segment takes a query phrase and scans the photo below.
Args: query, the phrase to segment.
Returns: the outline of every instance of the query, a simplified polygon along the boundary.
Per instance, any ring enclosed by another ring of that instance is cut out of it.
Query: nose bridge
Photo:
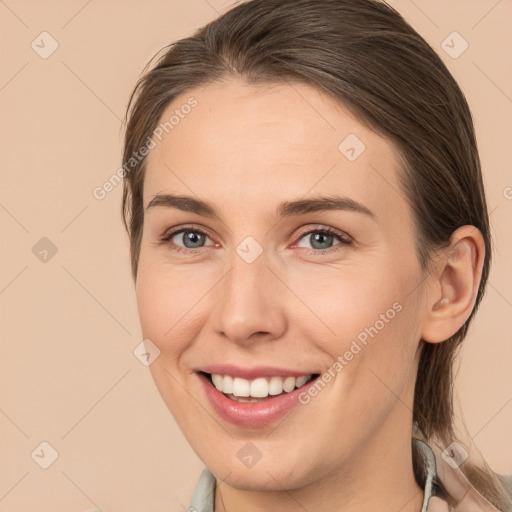
[[[235,342],[242,343],[247,340],[255,333],[264,333],[271,337],[279,337],[285,328],[285,315],[282,304],[278,299],[280,293],[276,293],[277,280],[269,268],[270,258],[261,245],[253,237],[247,237],[233,250],[228,273],[222,281],[221,289],[216,306],[215,321],[217,331]]]

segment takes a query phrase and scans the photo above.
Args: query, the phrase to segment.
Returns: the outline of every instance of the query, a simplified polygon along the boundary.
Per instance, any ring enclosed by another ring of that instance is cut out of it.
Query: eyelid
[[[334,235],[340,238],[341,241],[345,243],[353,243],[353,238],[345,232],[337,229],[330,226],[320,225],[313,225],[315,226],[310,226],[300,230],[295,236],[300,239],[306,235],[315,232],[320,232],[329,233],[330,235]]]
[[[199,232],[212,240],[214,240],[207,229],[193,224],[185,225],[180,227],[167,229],[159,238],[161,243],[165,243],[169,242],[175,236],[182,233],[187,231],[194,232]],[[191,251],[198,250],[202,249],[203,247],[195,249],[183,248],[182,249]]]

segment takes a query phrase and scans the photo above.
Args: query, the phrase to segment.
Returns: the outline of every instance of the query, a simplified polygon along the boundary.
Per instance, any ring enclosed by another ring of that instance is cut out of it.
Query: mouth
[[[230,400],[245,403],[254,403],[271,400],[273,398],[288,394],[307,385],[308,383],[317,378],[321,374],[309,374],[297,376],[263,376],[252,379],[246,379],[225,374],[201,372],[200,373],[221,393]]]
[[[320,376],[319,373],[308,374],[282,375],[275,374],[279,371],[273,368],[269,375],[262,375],[256,370],[246,371],[246,378],[225,373],[210,373],[199,369],[194,372],[201,384],[206,397],[218,418],[240,427],[246,427],[258,429],[274,423],[281,418],[289,411],[301,403],[301,396],[309,386],[313,385]],[[224,370],[219,368],[218,372],[229,371],[228,367]],[[243,373],[239,369],[236,373]]]

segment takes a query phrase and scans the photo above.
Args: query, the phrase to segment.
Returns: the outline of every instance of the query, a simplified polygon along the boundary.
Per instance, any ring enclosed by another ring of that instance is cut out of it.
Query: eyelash
[[[306,230],[299,233],[298,238],[299,241],[307,235],[314,233],[319,233],[337,237],[340,241],[340,243],[327,249],[306,249],[306,254],[318,256],[338,251],[339,246],[352,244],[352,241],[348,235],[332,228],[317,227],[315,228]],[[190,226],[184,226],[163,235],[160,239],[161,244],[168,244],[170,249],[179,252],[194,254],[200,253],[204,247],[195,249],[184,248],[168,242],[178,234],[185,232],[190,232],[199,233],[209,238],[211,238],[205,230],[192,225]]]

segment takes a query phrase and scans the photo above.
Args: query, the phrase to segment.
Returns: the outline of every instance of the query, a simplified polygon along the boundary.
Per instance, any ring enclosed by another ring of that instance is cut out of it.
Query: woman
[[[472,119],[464,95],[436,53],[389,5],[375,0],[253,0],[239,5],[187,38],[173,44],[135,87],[127,112],[123,213],[131,244],[132,269],[142,330],[150,353],[160,354],[149,367],[160,393],[190,444],[206,466],[188,510],[225,512],[266,510],[353,511],[511,510],[511,480],[470,462],[462,442],[453,434],[452,361],[484,294],[491,259],[489,222]]]

